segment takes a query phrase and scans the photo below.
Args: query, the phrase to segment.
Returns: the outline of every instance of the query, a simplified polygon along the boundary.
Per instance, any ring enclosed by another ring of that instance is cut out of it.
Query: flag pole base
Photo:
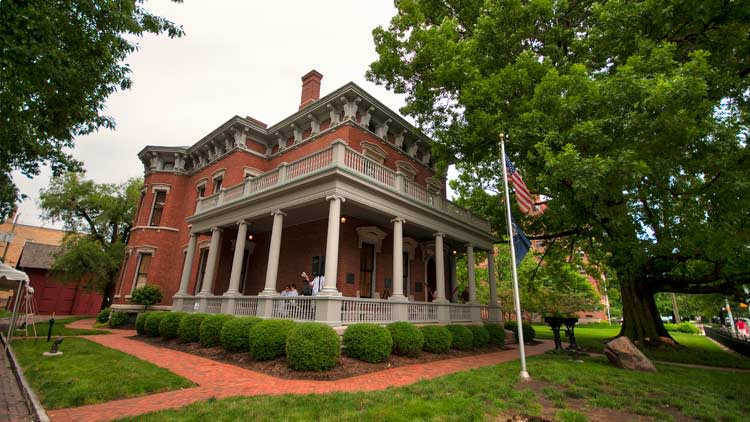
[[[527,371],[521,371],[520,374],[520,379],[528,381],[532,379]]]

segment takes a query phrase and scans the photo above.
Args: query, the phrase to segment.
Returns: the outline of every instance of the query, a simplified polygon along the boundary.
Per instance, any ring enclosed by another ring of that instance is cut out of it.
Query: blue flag
[[[514,247],[515,251],[516,261],[516,266],[518,267],[523,259],[530,249],[531,245],[530,241],[525,235],[522,229],[513,217],[512,223]]]

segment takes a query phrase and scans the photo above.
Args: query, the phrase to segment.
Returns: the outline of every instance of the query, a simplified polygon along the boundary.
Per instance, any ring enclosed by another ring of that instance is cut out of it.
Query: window
[[[199,265],[198,276],[196,284],[195,293],[193,294],[197,294],[201,291],[206,269],[209,249],[207,248],[202,248],[200,251]]]
[[[375,259],[375,245],[368,243],[363,243],[360,252],[360,296],[367,298],[372,297],[373,285],[373,278]]]
[[[223,176],[221,176],[213,179],[213,193],[218,193],[222,186],[223,178]]]
[[[140,215],[142,208],[146,192],[146,190],[145,189],[141,190],[140,195],[138,206],[136,213],[136,226],[138,222],[138,218]]]
[[[139,288],[146,285],[147,281],[148,272],[152,256],[149,252],[149,254],[139,254],[138,264],[134,286],[134,289]]]
[[[206,184],[202,185],[197,188],[198,198],[202,198],[205,197],[206,185],[204,185]]]
[[[409,272],[410,268],[409,261],[409,252],[403,252],[403,262],[402,260],[403,267],[402,272],[403,278],[403,282],[402,287],[404,296],[409,297]]]
[[[151,213],[151,217],[149,223],[150,226],[159,226],[160,224],[167,195],[167,191],[161,190],[156,190],[155,193],[154,200]]]

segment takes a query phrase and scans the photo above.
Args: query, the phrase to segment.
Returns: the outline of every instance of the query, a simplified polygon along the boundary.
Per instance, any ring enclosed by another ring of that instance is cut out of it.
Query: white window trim
[[[212,173],[211,178],[212,180],[218,178],[218,177],[222,177],[223,178],[226,172],[226,168],[222,168],[217,170]]]
[[[387,156],[387,152],[381,147],[374,143],[366,141],[362,141],[360,144],[362,149],[362,152],[364,156],[378,162],[379,164],[383,164]]]
[[[165,206],[166,204],[166,197],[169,193],[169,189],[156,189],[156,185],[154,185],[153,192],[153,196],[151,208],[147,222],[147,226],[152,227],[156,227],[151,225],[155,205],[157,196],[158,196],[158,192],[161,191],[166,193],[165,200]],[[161,225],[161,221],[160,219],[159,225]],[[164,209],[163,207],[162,212],[162,214]]]
[[[148,252],[142,253],[138,252],[138,258],[137,262],[136,269],[131,287],[130,295],[127,295],[126,298],[129,298],[132,294],[136,287],[142,259],[143,255],[150,255],[152,260],[155,254],[155,250],[152,252]],[[148,285],[147,281],[144,285]],[[150,263],[149,266],[150,268]]]
[[[156,193],[158,191],[165,191],[169,193],[171,189],[171,185],[170,184],[160,183],[154,183],[151,188],[152,192],[152,193]]]
[[[406,161],[400,160],[395,162],[397,170],[404,176],[412,180],[414,180],[418,172],[416,168],[412,165]]]
[[[248,177],[248,176],[252,177],[256,177],[262,174],[263,174],[263,172],[257,168],[245,166],[243,169],[243,179]]]

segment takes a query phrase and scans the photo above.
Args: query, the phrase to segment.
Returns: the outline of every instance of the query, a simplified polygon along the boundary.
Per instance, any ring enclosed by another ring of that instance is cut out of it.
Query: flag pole
[[[521,368],[520,377],[523,379],[531,379],[528,371],[527,373],[524,340],[522,328],[522,315],[520,301],[517,272],[516,263],[516,257],[514,241],[510,201],[507,172],[504,142],[505,136],[502,132],[500,135],[501,157],[500,157],[503,169],[503,178],[505,198],[505,206],[507,213],[507,225],[510,244],[514,303],[515,304],[517,323],[517,338],[519,345]]]

